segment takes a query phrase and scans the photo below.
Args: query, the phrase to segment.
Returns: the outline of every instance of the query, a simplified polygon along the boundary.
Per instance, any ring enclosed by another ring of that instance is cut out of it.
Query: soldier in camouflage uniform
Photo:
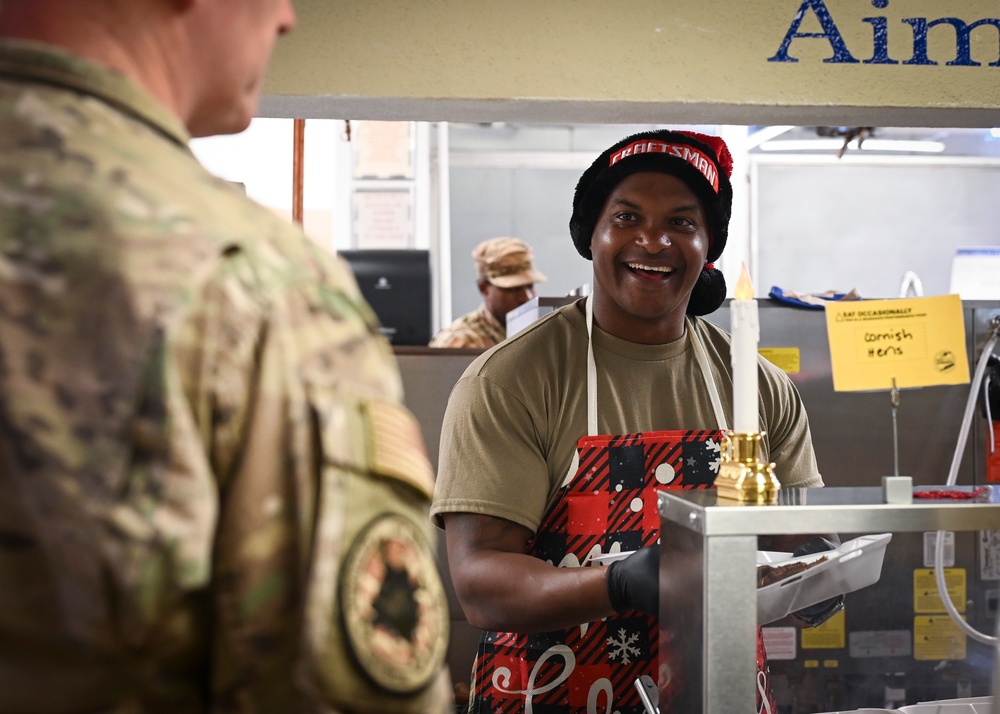
[[[449,696],[444,664],[448,618],[427,515],[433,480],[417,423],[401,405],[401,381],[392,356],[345,265],[314,245],[292,226],[201,168],[188,148],[189,136],[238,131],[248,124],[273,40],[295,22],[289,0],[3,0],[0,15],[0,466],[0,713],[133,713],[444,712]]]
[[[436,334],[429,343],[429,347],[446,348],[464,348],[485,349],[493,346],[506,339],[506,314],[536,296],[533,283],[546,281],[546,277],[533,267],[533,254],[527,243],[515,238],[501,237],[487,240],[477,245],[472,254],[477,270],[478,287],[484,302],[475,310],[459,318]]]

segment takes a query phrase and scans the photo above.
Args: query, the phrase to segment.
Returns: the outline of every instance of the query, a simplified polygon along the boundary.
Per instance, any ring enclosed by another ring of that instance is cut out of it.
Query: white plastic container
[[[758,551],[758,565],[767,564],[775,566],[798,562],[811,563],[826,558],[826,560],[806,570],[758,589],[757,594],[758,623],[762,625],[782,619],[790,613],[836,596],[871,585],[879,580],[886,547],[892,537],[891,533],[860,536],[843,544],[836,550],[794,558],[788,553]]]

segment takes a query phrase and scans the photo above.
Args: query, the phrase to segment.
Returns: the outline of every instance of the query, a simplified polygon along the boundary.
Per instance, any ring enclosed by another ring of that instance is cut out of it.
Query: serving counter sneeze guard
[[[761,535],[788,535],[812,533],[862,534],[994,530],[1000,522],[1000,490],[991,486],[987,502],[927,500],[904,504],[883,504],[881,488],[783,489],[776,505],[740,506],[719,498],[713,490],[660,491],[661,549],[660,613],[662,652],[669,647],[670,657],[660,662],[660,710],[690,714],[755,714],[758,607],[757,602],[757,537]]]

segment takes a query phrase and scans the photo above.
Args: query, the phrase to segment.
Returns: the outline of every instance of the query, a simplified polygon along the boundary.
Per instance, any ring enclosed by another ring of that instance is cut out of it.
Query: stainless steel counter
[[[917,501],[912,504],[882,504],[881,488],[789,489],[781,492],[781,503],[771,506],[737,506],[718,500],[714,490],[661,492],[658,500],[662,524],[660,625],[671,641],[673,675],[682,681],[682,690],[669,710],[706,714],[753,714],[756,690],[756,564],[757,536],[827,532],[850,533],[911,532],[942,530],[970,531],[1000,528],[1000,490],[990,486],[989,502],[951,501]],[[660,681],[665,700],[667,683]]]

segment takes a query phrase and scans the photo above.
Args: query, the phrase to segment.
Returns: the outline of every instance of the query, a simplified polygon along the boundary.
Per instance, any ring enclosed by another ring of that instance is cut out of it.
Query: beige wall
[[[903,19],[954,17],[968,23],[1000,16],[997,0],[890,0],[885,10],[874,7],[872,0],[513,0],[296,0],[300,27],[278,45],[262,106],[263,115],[345,118],[630,122],[757,124],[761,123],[986,126],[1000,123],[1000,67],[989,67],[1000,59],[1000,30],[986,25],[971,32],[971,59],[981,66],[948,66],[956,57],[956,31],[947,25],[930,28],[926,55],[936,66],[902,64],[914,56],[913,29]],[[788,54],[799,62],[767,61],[777,53],[802,6],[806,9],[799,33],[823,32],[816,12],[824,6],[858,64],[823,62],[833,54],[831,40],[800,37],[792,40]],[[875,55],[873,25],[862,18],[885,18],[887,56],[900,64],[864,63]]]

